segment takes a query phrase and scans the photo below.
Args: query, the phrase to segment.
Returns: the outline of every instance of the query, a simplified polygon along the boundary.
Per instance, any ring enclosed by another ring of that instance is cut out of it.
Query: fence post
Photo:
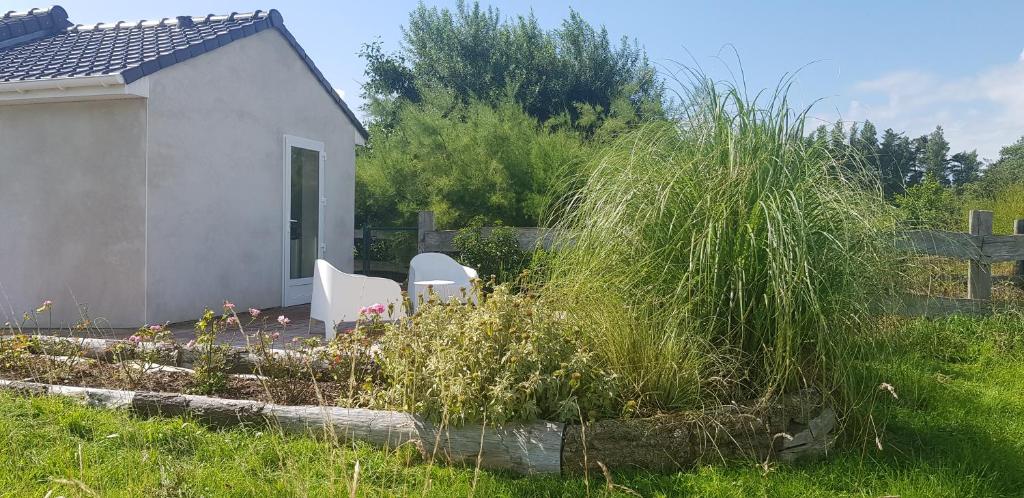
[[[368,219],[364,222],[362,230],[363,234],[362,243],[363,271],[363,275],[369,275],[370,267],[370,253],[372,245],[372,230]]]
[[[417,253],[425,252],[425,233],[435,231],[434,215],[433,211],[418,211],[417,238]]]
[[[992,291],[991,264],[972,259],[969,264],[968,279],[968,299],[990,300]],[[970,210],[969,233],[976,236],[992,235],[993,219],[992,211]]]
[[[1024,288],[1024,260],[1019,260],[1014,263],[1012,279],[1014,285],[1020,288]],[[1024,235],[1024,219],[1016,219],[1014,222],[1014,226],[1013,235]]]

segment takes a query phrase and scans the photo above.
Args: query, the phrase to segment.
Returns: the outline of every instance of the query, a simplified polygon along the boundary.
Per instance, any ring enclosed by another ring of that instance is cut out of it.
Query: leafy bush
[[[582,346],[576,328],[533,297],[511,292],[507,286],[499,285],[491,295],[479,296],[480,305],[443,304],[432,300],[422,306],[418,314],[390,326],[381,342],[381,370],[388,384],[370,403],[377,407],[410,411],[454,424],[485,421],[489,424],[539,418],[567,421],[600,416],[614,410],[608,387],[609,378]]]
[[[896,196],[895,202],[899,209],[901,218],[913,227],[952,230],[957,230],[966,218],[963,214],[961,200],[953,190],[942,185],[933,177],[927,175],[920,184],[908,188],[906,193]]]
[[[784,89],[768,94],[769,104],[747,98],[739,89],[695,75],[693,84],[682,90],[687,103],[678,122],[645,126],[614,143],[600,159],[557,226],[573,235],[574,244],[553,255],[545,294],[581,328],[599,363],[614,372],[620,401],[637,404],[640,412],[698,407],[712,398],[745,399],[814,386],[831,394],[846,381],[851,338],[868,325],[869,308],[892,287],[888,279],[895,218],[883,201],[880,188],[863,190],[863,177],[851,178],[849,164],[839,164],[824,147],[803,141],[804,115],[788,108]]]
[[[475,102],[468,104],[404,105],[396,129],[374,136],[372,143],[357,156],[357,220],[367,220],[374,225],[415,225],[417,211],[427,209],[434,211],[438,228],[462,228],[479,216],[486,216],[489,222],[499,221],[509,226],[536,226],[545,216],[548,206],[569,188],[562,179],[575,173],[586,160],[589,150],[581,138],[570,132],[547,130],[515,104],[507,103],[494,108],[485,103]]]
[[[477,270],[479,275],[485,280],[493,276],[499,283],[514,281],[526,267],[528,263],[528,256],[520,249],[516,229],[499,225],[492,228],[485,233],[482,220],[477,219],[468,227],[461,229],[452,241],[458,253],[460,262]]]

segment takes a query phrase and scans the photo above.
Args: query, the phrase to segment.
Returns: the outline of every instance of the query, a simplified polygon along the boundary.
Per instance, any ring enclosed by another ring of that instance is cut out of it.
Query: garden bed
[[[542,420],[526,423],[510,423],[497,426],[470,424],[456,427],[431,422],[411,414],[394,411],[346,408],[321,404],[299,404],[301,398],[288,398],[293,404],[265,402],[274,397],[257,378],[234,378],[221,397],[191,395],[168,391],[187,389],[190,381],[185,372],[156,372],[135,390],[110,389],[103,386],[119,385],[114,365],[81,361],[58,379],[75,385],[0,379],[0,389],[27,394],[73,397],[93,407],[127,409],[145,416],[188,416],[216,426],[267,424],[285,433],[326,435],[333,438],[363,441],[389,449],[411,442],[425,460],[469,465],[524,474],[640,469],[656,471],[670,471],[716,461],[735,459],[755,459],[760,462],[823,455],[834,441],[835,416],[830,408],[820,406],[820,399],[811,393],[788,397],[775,404],[754,403],[725,405],[700,412],[689,412],[634,419],[606,420],[583,424],[562,424]],[[15,376],[25,371],[0,369],[0,377]]]
[[[33,356],[16,366],[0,365],[0,379],[117,390],[127,389],[160,393],[181,393],[196,392],[198,388],[192,370],[185,368],[150,364],[126,366],[88,359],[52,358]],[[326,380],[314,382],[307,378],[278,379],[266,378],[251,374],[228,374],[224,387],[211,395],[222,398],[273,402],[285,405],[321,404],[321,399],[333,403],[347,392],[347,386],[337,382]],[[144,368],[148,370],[134,380],[126,378],[125,368]]]

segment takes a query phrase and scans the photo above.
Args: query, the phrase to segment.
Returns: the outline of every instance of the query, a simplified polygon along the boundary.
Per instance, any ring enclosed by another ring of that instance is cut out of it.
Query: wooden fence
[[[1024,287],[1024,219],[1014,221],[1013,235],[993,235],[993,217],[991,211],[974,210],[969,213],[969,233],[927,230],[906,232],[896,240],[896,248],[918,254],[966,260],[969,262],[966,298],[908,295],[890,311],[908,315],[940,316],[955,313],[989,312],[993,306],[991,302],[993,278],[990,265],[999,262],[1015,262],[1013,273],[1009,278]],[[419,212],[417,231],[417,252],[454,252],[453,239],[458,232],[454,230],[436,231],[433,212],[428,211]],[[517,228],[520,248],[527,250],[539,247],[551,248],[559,235],[554,229],[540,228]]]

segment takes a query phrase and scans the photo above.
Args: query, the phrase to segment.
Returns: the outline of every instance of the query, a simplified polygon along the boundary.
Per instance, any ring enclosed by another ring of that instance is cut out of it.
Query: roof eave
[[[107,75],[87,76],[35,80],[0,82],[0,105],[11,105],[50,102],[109,100],[137,98],[147,98],[149,94],[149,79],[145,78],[131,83],[126,83],[120,74],[111,74]]]
[[[311,59],[295,38],[285,26],[281,14],[275,9],[270,9],[268,16],[269,24],[276,29],[286,39],[297,54],[306,64],[313,74],[336,103],[350,120],[356,129],[356,131],[363,140],[363,145],[369,138],[369,133],[354,113],[348,106]]]
[[[49,78],[29,80],[20,80],[0,82],[0,93],[16,92],[21,93],[32,91],[62,89],[82,87],[105,87],[125,84],[125,80],[121,74],[106,74],[102,75],[67,77]]]

